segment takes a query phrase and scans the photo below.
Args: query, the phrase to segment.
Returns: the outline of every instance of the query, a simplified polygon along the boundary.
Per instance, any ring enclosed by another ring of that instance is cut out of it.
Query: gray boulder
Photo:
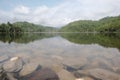
[[[107,70],[101,69],[97,68],[99,69],[93,69],[89,71],[89,75],[95,78],[102,80],[120,80],[120,75],[118,74]]]
[[[16,80],[18,79],[14,78],[14,75],[11,73],[7,73],[7,76],[9,80]]]
[[[19,73],[20,76],[25,76],[33,72],[38,68],[39,64],[32,63],[28,63],[24,65],[23,68]]]
[[[23,62],[21,58],[15,58],[17,59],[12,59],[8,61],[6,61],[3,65],[3,69],[7,72],[17,72],[21,70],[23,66]]]
[[[32,73],[26,76],[19,78],[22,80],[60,80],[58,76],[55,72],[48,68],[42,68],[44,69],[40,69],[36,71],[35,71]]]

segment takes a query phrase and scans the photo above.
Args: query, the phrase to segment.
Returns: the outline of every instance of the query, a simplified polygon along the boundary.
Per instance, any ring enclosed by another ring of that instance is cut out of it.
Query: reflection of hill
[[[27,43],[37,40],[45,38],[47,38],[55,36],[57,34],[54,34],[50,33],[52,34],[44,33],[20,33],[18,34],[0,34],[0,41],[5,42],[12,43],[10,42],[23,43]]]
[[[71,33],[67,34],[61,34],[61,36],[70,41],[75,43],[82,44],[97,44],[107,47],[111,47],[115,48],[113,47],[120,49],[120,38],[119,34],[91,34],[93,33],[89,34],[84,33],[78,34],[80,33],[76,34],[78,33],[74,34],[76,33]]]

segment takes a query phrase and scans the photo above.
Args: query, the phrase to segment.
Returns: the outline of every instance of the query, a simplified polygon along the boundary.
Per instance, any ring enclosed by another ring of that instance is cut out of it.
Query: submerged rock
[[[71,59],[71,58],[66,60],[62,63],[65,65],[71,68],[71,69],[78,70],[84,67],[87,63],[87,59],[85,58],[81,58]],[[69,71],[69,70],[68,69],[68,71]]]
[[[83,78],[78,78],[74,80],[95,80],[89,77],[85,77]]]
[[[7,73],[8,80],[16,80],[18,79],[14,78],[14,75],[11,73]]]
[[[16,58],[18,57],[15,58],[14,56],[14,59],[12,58],[8,61],[3,64],[3,69],[7,72],[17,72],[21,70],[23,66],[23,62],[21,58]]]
[[[40,69],[36,71],[35,71],[32,73],[24,77],[20,78],[22,80],[59,80],[59,78],[57,74],[55,72],[48,68],[42,68],[44,69]]]
[[[3,70],[0,74],[0,80],[9,80],[7,77],[7,75]]]
[[[120,75],[111,71],[105,70],[106,69],[96,68],[96,69],[79,70],[74,72],[73,74],[74,74],[75,77],[77,77],[77,78],[81,78],[81,77],[84,78],[85,80],[88,80],[85,77],[88,77],[91,78],[90,80],[92,80],[93,77],[95,80],[120,80]],[[89,79],[88,79],[89,80]]]
[[[85,80],[82,78],[76,78],[78,79],[74,79],[77,80]]]
[[[79,70],[74,72],[73,71],[74,76],[78,78],[84,77],[90,75],[88,74],[89,72],[88,71],[90,70]]]
[[[0,80],[18,80],[14,77],[14,73],[8,73],[3,70],[1,70],[0,75]],[[15,74],[16,74],[16,73],[15,72]]]
[[[32,63],[28,63],[24,65],[22,70],[20,71],[19,75],[21,76],[25,76],[33,72],[38,68],[39,64]]]
[[[89,71],[89,75],[97,79],[104,80],[120,80],[120,75],[110,71],[102,69],[93,69]]]
[[[89,77],[85,77],[82,79],[87,80],[95,80],[93,78]]]
[[[10,59],[10,61],[14,61],[19,59],[19,57],[14,57]]]
[[[71,75],[73,74],[68,71],[64,69],[60,70],[62,71],[57,72],[58,76],[59,76],[60,80],[75,80],[75,79],[74,75]]]

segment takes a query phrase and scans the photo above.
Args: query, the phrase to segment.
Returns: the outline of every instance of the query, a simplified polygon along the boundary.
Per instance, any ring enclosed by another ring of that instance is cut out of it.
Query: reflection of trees
[[[12,33],[7,34],[9,33],[1,33],[0,36],[0,41],[5,42],[12,43],[10,42],[23,43],[27,43],[37,40],[45,38],[47,38],[55,36],[57,34],[53,34],[41,33],[36,33],[38,34],[32,33],[14,33],[16,34]]]
[[[92,34],[83,33],[79,34],[80,33],[64,33],[66,34],[61,34],[62,37],[72,42],[79,44],[97,44],[107,47],[111,47],[115,48],[113,47],[120,49],[120,35],[118,34],[113,33],[115,34],[94,34],[90,33]],[[57,35],[59,34],[49,33],[51,34],[45,33],[35,33],[37,34],[33,33],[11,33],[7,34],[9,33],[4,34],[6,33],[1,33],[0,36],[0,41],[5,42],[12,43],[10,42],[23,43],[28,43],[33,41],[42,39],[47,38],[49,38]]]
[[[5,42],[11,43],[11,42],[15,41],[15,40],[20,38],[20,37],[23,35],[19,33],[13,34],[15,33],[8,33],[10,34],[6,33],[0,33],[0,41]]]
[[[61,36],[70,41],[75,43],[82,44],[97,44],[107,47],[114,47],[120,49],[120,35],[118,34],[113,33],[111,34],[91,34],[93,33],[89,34],[83,33],[84,34],[80,33],[82,34],[77,33],[79,34],[75,34],[69,33],[71,34],[61,34]]]

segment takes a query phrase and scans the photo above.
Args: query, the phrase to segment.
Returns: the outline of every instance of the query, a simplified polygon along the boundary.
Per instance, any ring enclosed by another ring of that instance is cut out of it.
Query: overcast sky
[[[96,20],[102,18],[106,16],[116,16],[120,14],[120,0],[0,0],[0,23],[6,22],[11,21],[9,22],[22,21],[26,21],[31,22],[36,24],[40,24],[48,26],[59,27],[68,24],[70,22],[77,20],[86,20],[84,19],[90,20],[88,19]]]

